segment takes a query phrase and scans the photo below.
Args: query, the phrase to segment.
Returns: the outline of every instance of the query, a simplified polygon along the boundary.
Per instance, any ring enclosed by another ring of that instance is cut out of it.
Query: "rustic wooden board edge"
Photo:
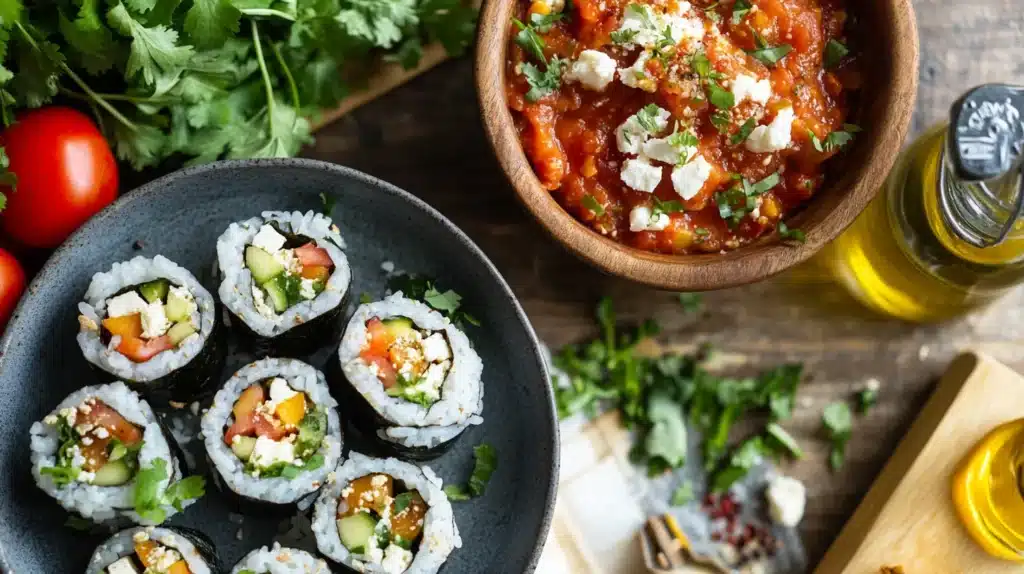
[[[943,420],[948,410],[965,384],[969,381],[984,360],[978,355],[969,351],[957,357],[942,378],[937,387],[877,478],[864,498],[829,549],[816,569],[814,574],[836,574],[842,571],[862,545],[876,520],[927,442]]]

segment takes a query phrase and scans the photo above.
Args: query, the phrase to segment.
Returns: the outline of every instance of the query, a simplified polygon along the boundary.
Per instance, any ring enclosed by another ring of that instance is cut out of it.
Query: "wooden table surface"
[[[520,207],[490,151],[482,129],[474,92],[471,61],[468,57],[446,63],[323,129],[305,155],[354,167],[394,183],[424,199],[455,222],[490,256],[520,299],[541,338],[554,347],[595,334],[592,310],[600,295],[612,295],[621,313],[632,318],[656,317],[663,326],[666,342],[685,350],[708,341],[737,369],[755,370],[785,361],[803,361],[812,377],[801,388],[801,406],[787,426],[801,438],[810,456],[787,470],[807,483],[810,500],[802,528],[811,563],[819,559],[859,501],[935,384],[935,380],[959,349],[976,347],[1024,371],[1024,290],[1013,293],[996,305],[955,322],[921,327],[872,315],[825,278],[806,267],[757,285],[705,294],[705,311],[698,315],[685,315],[673,294],[654,291],[604,276],[567,255]],[[922,47],[918,108],[914,121],[915,133],[944,118],[951,102],[966,88],[987,81],[1022,81],[1024,75],[1024,15],[1016,0],[917,0],[916,6]],[[827,444],[818,437],[821,409],[830,401],[851,395],[871,376],[883,382],[879,406],[856,422],[846,465],[836,474],[826,469]]]

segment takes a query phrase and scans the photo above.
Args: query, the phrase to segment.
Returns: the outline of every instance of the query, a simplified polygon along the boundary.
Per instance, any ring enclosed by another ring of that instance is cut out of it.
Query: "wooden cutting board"
[[[977,546],[962,527],[951,501],[951,476],[966,453],[990,430],[1002,423],[1024,417],[1024,378],[995,360],[978,353],[965,353],[955,360],[859,506],[817,568],[814,574],[878,574],[880,567],[901,565],[907,574],[995,574],[1024,572],[1024,565],[992,558]]]

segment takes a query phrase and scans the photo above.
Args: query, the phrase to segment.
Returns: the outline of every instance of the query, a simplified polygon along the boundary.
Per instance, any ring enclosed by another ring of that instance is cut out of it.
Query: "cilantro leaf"
[[[842,60],[848,55],[850,51],[848,47],[832,37],[827,43],[825,47],[823,58],[824,65],[826,69],[832,69],[838,67]]]
[[[346,34],[373,47],[390,48],[398,43],[403,38],[403,28],[418,25],[419,20],[416,8],[416,0],[348,0],[343,8],[334,18]]]
[[[118,3],[107,12],[107,19],[111,26],[121,34],[132,38],[131,48],[126,67],[126,76],[130,78],[141,73],[145,83],[151,85],[155,83],[158,77],[165,75],[172,75],[180,72],[194,53],[192,46],[178,46],[178,32],[163,25],[147,27],[132,17],[122,3]]]
[[[153,462],[151,466],[140,469],[136,476],[133,500],[136,513],[145,520],[156,523],[162,523],[166,517],[166,513],[161,507],[161,492],[160,483],[168,479],[167,462],[157,457]]]
[[[824,142],[818,138],[814,132],[808,130],[808,136],[817,152],[830,153],[845,146],[855,138],[855,134],[863,130],[858,126],[853,124],[844,124],[844,129],[832,132],[825,138]]]
[[[668,468],[678,468],[685,462],[687,450],[687,436],[681,405],[666,394],[662,393],[655,393],[649,397],[647,405],[647,416],[652,424],[646,435],[644,444],[647,456],[656,461],[660,459]]]
[[[554,24],[562,20],[566,15],[562,12],[553,12],[548,14],[531,13],[529,18],[531,26],[539,33],[547,33],[550,31]]]
[[[805,233],[801,230],[796,228],[789,228],[787,224],[783,221],[779,221],[778,226],[778,230],[780,237],[784,240],[790,240],[801,243],[805,243],[806,239]]]
[[[449,55],[456,56],[463,54],[473,40],[477,19],[477,11],[471,6],[461,0],[423,0],[418,9],[420,19],[429,36],[442,44]]]
[[[797,459],[802,459],[804,455],[803,451],[796,440],[782,427],[776,423],[769,423],[766,428],[766,434],[772,441],[782,447],[788,454]]]
[[[406,509],[413,501],[414,497],[418,496],[418,492],[414,491],[408,491],[397,495],[394,499],[394,508],[391,515],[397,515]]]
[[[449,314],[454,312],[459,308],[462,297],[452,290],[448,290],[443,293],[440,292],[433,287],[429,287],[423,297],[425,302],[435,309]]]
[[[525,62],[521,64],[521,70],[526,77],[530,88],[526,95],[526,99],[532,102],[536,101],[558,89],[560,85],[562,72],[566,64],[566,60],[556,56],[548,62],[546,70],[543,72],[531,63]]]
[[[869,385],[857,394],[857,409],[860,414],[865,414],[874,407],[877,402],[879,390],[877,386]]]
[[[56,466],[52,467],[41,467],[40,474],[50,476],[55,486],[60,488],[76,481],[82,469],[78,467],[64,466]]]
[[[724,89],[716,81],[709,81],[707,87],[709,100],[711,104],[720,110],[728,110],[736,105],[734,94],[730,91]]]
[[[726,466],[714,473],[711,479],[711,490],[717,494],[725,491],[749,472],[755,466],[762,461],[765,450],[763,440],[759,437],[752,437],[744,442],[733,451]]]
[[[737,132],[730,137],[730,145],[737,145],[745,141],[756,126],[756,120],[752,117],[747,119]]]
[[[385,61],[395,62],[401,65],[404,69],[409,70],[415,68],[419,63],[422,57],[422,41],[413,35],[401,43],[397,51],[393,54],[389,54],[384,57]]]
[[[599,217],[605,215],[605,209],[591,194],[587,193],[581,199],[581,205],[592,212]]]
[[[449,500],[449,501],[454,502],[468,501],[472,498],[464,486],[458,485],[448,485],[443,488],[443,491]]]
[[[512,18],[514,24],[520,29],[515,38],[516,43],[528,54],[542,62],[547,61],[543,51],[546,45],[533,26],[525,24],[516,18]]]
[[[685,481],[676,488],[672,495],[670,502],[671,506],[677,507],[678,506],[683,506],[694,500],[694,497],[692,485],[689,481]]]
[[[192,6],[186,11],[183,27],[185,33],[193,44],[200,49],[216,48],[221,46],[230,38],[238,33],[241,13],[229,0],[193,0]]]
[[[687,313],[695,313],[701,310],[703,303],[702,295],[698,293],[678,293],[678,299],[680,304]]]
[[[497,457],[495,449],[489,443],[483,443],[474,447],[475,464],[469,482],[469,489],[473,496],[482,496],[491,477],[497,467]]]
[[[713,126],[723,135],[727,134],[731,125],[731,114],[726,110],[720,110],[711,115],[710,120]]]
[[[786,44],[773,47],[763,47],[752,51],[748,51],[749,55],[759,61],[767,65],[771,66],[777,63],[793,51],[793,46]]]
[[[49,102],[57,93],[59,84],[60,66],[65,60],[58,45],[39,37],[37,33],[31,30],[24,30],[22,34],[16,37],[14,56],[18,72],[8,81],[9,92],[18,103],[30,107],[39,107]]]
[[[749,0],[737,0],[733,6],[733,9],[731,19],[733,25],[739,25],[749,12],[751,11],[752,7]]]
[[[132,127],[116,122],[114,131],[115,137],[115,150],[119,159],[129,162],[136,170],[156,165],[163,159],[168,137],[162,130],[152,125],[141,123],[135,123]]]
[[[78,63],[90,73],[96,75],[112,68],[121,56],[111,31],[103,22],[99,12],[99,0],[83,0],[75,20],[69,20],[62,11],[59,15],[58,26],[63,37],[71,49],[69,53],[73,61]]]
[[[188,500],[198,499],[205,494],[205,479],[201,476],[190,476],[169,485],[164,494],[164,504],[169,504],[179,511],[183,510],[182,503]]]
[[[611,32],[609,36],[611,40],[614,44],[623,45],[633,43],[639,31],[639,30],[632,28],[628,28],[626,29],[622,29]]]
[[[848,405],[844,402],[833,402],[826,406],[822,415],[822,420],[827,436],[832,443],[832,448],[829,459],[833,470],[837,470],[844,464],[846,445],[851,435],[852,429],[852,415]]]
[[[657,119],[659,115],[660,107],[653,103],[646,105],[637,112],[635,116],[639,124],[648,132],[653,134],[659,131]]]

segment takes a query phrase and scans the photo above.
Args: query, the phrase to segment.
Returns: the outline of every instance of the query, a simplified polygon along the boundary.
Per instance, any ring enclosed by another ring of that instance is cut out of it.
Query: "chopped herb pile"
[[[489,444],[483,443],[474,447],[475,464],[467,486],[451,484],[443,488],[450,501],[465,501],[475,497],[482,496],[491,477],[497,468],[497,455],[495,449]]]
[[[462,53],[472,41],[477,14],[470,3],[459,0],[205,0],[192,2],[131,0],[104,2],[63,0],[32,3],[10,0],[0,16],[0,121],[10,126],[18,109],[40,107],[52,101],[78,102],[90,108],[119,158],[140,169],[179,155],[196,164],[221,158],[290,156],[311,139],[307,116],[334,105],[361,86],[379,56],[411,68],[419,63],[423,43],[440,42],[450,54]]]
[[[166,518],[166,513],[162,507],[168,505],[181,512],[183,502],[199,498],[205,494],[205,479],[200,476],[191,476],[170,484],[161,492],[160,483],[169,477],[166,461],[158,458],[154,460],[151,466],[140,469],[137,475],[133,501],[135,510],[142,519],[156,523],[162,523]]]
[[[713,475],[712,483],[726,488],[745,474],[763,454],[802,453],[793,439],[776,424],[764,428],[764,436],[756,436],[735,448],[730,448],[730,429],[747,414],[763,414],[776,423],[790,417],[802,372],[801,365],[785,365],[769,370],[754,378],[732,378],[713,375],[702,367],[702,357],[677,354],[649,357],[636,354],[636,343],[659,332],[658,326],[650,319],[633,328],[618,327],[611,300],[605,297],[597,307],[597,318],[601,328],[601,337],[581,344],[565,346],[554,358],[554,364],[567,375],[569,385],[555,387],[557,407],[562,418],[581,412],[593,416],[601,405],[620,409],[625,424],[639,433],[631,454],[633,461],[645,465],[651,475],[681,466],[687,457],[687,423],[702,435],[705,466]]]
[[[480,321],[475,317],[462,309],[462,297],[453,290],[440,291],[436,286],[434,279],[416,274],[400,274],[391,278],[388,283],[388,288],[393,292],[402,291],[405,297],[422,301],[432,308],[440,312],[451,320],[456,325],[462,327],[466,324],[480,326]]]
[[[827,438],[832,442],[832,448],[829,459],[832,469],[837,470],[844,464],[846,445],[851,436],[852,428],[852,414],[848,405],[844,402],[833,402],[827,406],[823,412],[822,419]]]

